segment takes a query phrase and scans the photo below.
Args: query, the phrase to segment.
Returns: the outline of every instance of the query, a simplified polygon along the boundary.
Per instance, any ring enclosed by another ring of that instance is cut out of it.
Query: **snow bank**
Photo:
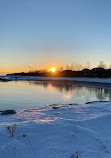
[[[52,105],[43,107],[36,109],[31,109],[20,111],[18,111],[16,115],[0,116],[0,156],[4,158],[70,158],[73,154],[75,155],[77,151],[80,158],[111,158],[111,127],[110,123],[111,117],[111,102],[96,102],[82,105]],[[9,132],[6,129],[7,126],[13,124],[16,123],[16,130],[13,137],[11,137]]]

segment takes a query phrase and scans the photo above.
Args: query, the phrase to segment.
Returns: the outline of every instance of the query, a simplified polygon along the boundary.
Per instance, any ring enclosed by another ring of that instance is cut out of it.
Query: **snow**
[[[72,155],[76,155],[76,152],[78,152],[78,158],[111,158],[111,127],[110,123],[111,117],[111,102],[91,102],[93,103],[79,105],[75,104],[57,105],[50,105],[36,109],[26,109],[21,111],[17,111],[17,114],[4,116],[0,115],[0,157],[7,158],[71,158]],[[13,137],[11,137],[9,132],[7,131],[6,127],[13,124],[16,124],[16,129]],[[57,106],[59,108],[53,108]]]
[[[111,84],[111,78],[90,78],[86,77],[88,78],[84,77],[71,77],[73,78],[69,77],[42,77],[36,76],[38,77],[34,76],[10,76],[12,77],[7,77],[10,79],[14,81],[20,80],[35,81],[59,81],[57,80],[62,81],[76,81],[81,82],[96,83],[104,83]]]

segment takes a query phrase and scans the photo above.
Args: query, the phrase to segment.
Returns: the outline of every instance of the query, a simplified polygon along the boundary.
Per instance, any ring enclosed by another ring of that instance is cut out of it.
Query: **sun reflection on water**
[[[62,100],[67,101],[71,100],[74,95],[74,92],[71,91],[71,92],[64,93],[62,97]]]

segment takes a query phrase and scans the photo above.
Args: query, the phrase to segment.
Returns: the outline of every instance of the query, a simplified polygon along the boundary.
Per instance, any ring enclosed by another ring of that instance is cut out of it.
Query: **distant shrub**
[[[13,126],[8,126],[6,127],[8,132],[11,134],[11,137],[15,136],[14,135],[14,133],[16,129],[16,124],[11,125]]]

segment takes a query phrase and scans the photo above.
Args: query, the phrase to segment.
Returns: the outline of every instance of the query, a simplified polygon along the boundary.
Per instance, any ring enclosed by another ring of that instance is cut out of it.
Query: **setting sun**
[[[52,67],[54,68],[51,68],[51,71],[54,72],[56,71],[56,68]]]

